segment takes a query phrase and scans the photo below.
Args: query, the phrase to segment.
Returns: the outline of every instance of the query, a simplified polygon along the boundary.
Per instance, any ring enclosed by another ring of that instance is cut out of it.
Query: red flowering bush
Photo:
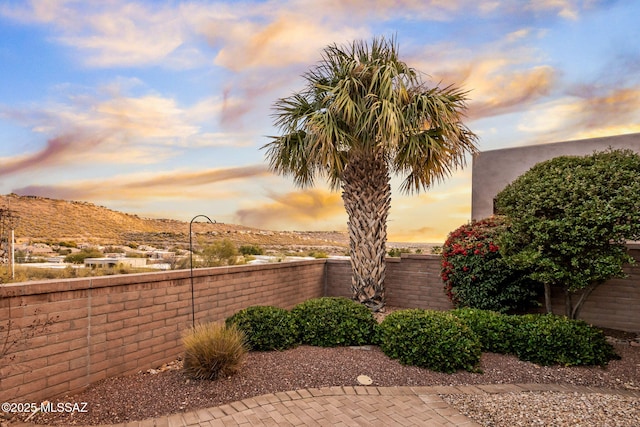
[[[466,307],[503,312],[503,313],[536,305],[540,292],[540,285],[527,277],[526,272],[518,270],[507,265],[500,253],[497,241],[499,235],[507,226],[501,217],[492,217],[464,225],[450,233],[443,247],[441,276],[448,296],[456,307]]]

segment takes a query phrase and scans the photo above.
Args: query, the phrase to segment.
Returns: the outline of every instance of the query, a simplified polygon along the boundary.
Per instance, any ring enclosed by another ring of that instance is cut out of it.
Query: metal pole
[[[11,235],[11,255],[12,275],[12,280],[15,280],[15,236],[14,231],[12,228]]]
[[[214,224],[217,222],[211,220],[208,216],[204,215],[197,215],[191,219],[189,227],[189,234],[190,256],[190,275],[191,291],[192,313],[192,327],[195,327],[195,301],[194,294],[193,271],[193,256],[192,233],[192,224],[198,217],[202,217],[207,219],[209,223]]]

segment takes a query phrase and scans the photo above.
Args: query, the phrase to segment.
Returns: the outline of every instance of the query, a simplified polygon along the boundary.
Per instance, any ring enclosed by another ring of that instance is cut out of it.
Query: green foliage
[[[319,251],[310,251],[308,252],[308,256],[320,259],[328,258],[328,254],[326,252],[317,250]]]
[[[560,364],[568,366],[573,365],[606,365],[609,360],[618,357],[610,344],[606,340],[602,331],[582,321],[572,320],[562,316],[533,314],[523,315],[509,315],[488,311],[465,308],[450,312],[467,324],[479,338],[484,351],[517,355],[520,359],[544,365]]]
[[[374,340],[377,322],[369,309],[363,305],[343,297],[322,297],[308,300],[295,306],[291,312],[295,317],[299,327],[301,343],[324,347],[359,345],[371,344]]]
[[[388,251],[388,255],[391,257],[401,257],[401,254],[406,253],[411,253],[411,250],[407,248],[392,248]]]
[[[298,325],[294,316],[287,310],[281,308],[270,306],[254,306],[241,310],[225,320],[227,326],[234,324],[245,333],[250,349],[258,351],[279,350],[284,350],[293,347],[298,343],[299,337]]]
[[[235,245],[228,239],[225,239],[216,241],[204,247],[201,254],[201,258],[198,262],[194,257],[194,266],[201,267],[210,267],[226,265],[234,265],[238,263],[239,252]]]
[[[443,251],[443,247],[441,246],[433,246],[430,251],[431,254],[437,255],[441,255]]]
[[[130,258],[146,258],[146,255],[143,253],[131,251],[127,251],[129,252],[126,252],[125,257]]]
[[[85,268],[75,268],[70,265],[64,268],[36,268],[25,265],[17,265],[15,269],[15,277],[4,277],[0,269],[0,283],[11,282],[16,283],[35,280],[62,279],[81,277],[91,277],[104,276],[118,274],[126,274],[150,272],[155,270],[148,268],[137,268],[120,265],[116,268],[97,268],[93,269]]]
[[[624,277],[622,265],[632,261],[624,245],[627,240],[640,240],[640,155],[628,150],[609,150],[582,157],[572,156],[559,157],[538,164],[513,182],[497,195],[496,207],[500,213],[508,216],[510,224],[509,232],[503,235],[501,241],[509,262],[531,271],[530,277],[537,281],[573,292],[591,285],[601,283],[613,277]]]
[[[242,255],[263,255],[264,253],[264,249],[256,245],[244,245],[240,246],[239,251]]]
[[[394,312],[388,315],[379,326],[379,338],[382,351],[388,356],[397,360],[406,365],[413,365],[437,371],[451,373],[461,369],[476,373],[481,354],[481,345],[479,339],[465,323],[450,313],[416,309],[409,309]]]
[[[79,264],[83,264],[86,258],[97,258],[104,257],[104,255],[99,249],[95,248],[84,248],[80,250],[82,251],[76,253],[67,255],[64,259],[65,262],[70,263]]]
[[[191,378],[212,380],[229,376],[237,372],[244,363],[248,350],[244,333],[233,325],[229,327],[213,323],[199,324],[187,331],[183,338],[184,355],[183,368],[186,374]]]
[[[27,262],[28,253],[24,250],[17,249],[14,254],[16,264],[17,263],[23,263]]]
[[[483,351],[506,354],[513,353],[514,329],[514,325],[518,317],[507,315],[493,311],[468,308],[463,308],[450,311],[453,315],[463,321],[479,338]]]
[[[292,175],[296,183],[302,186],[313,185],[317,176],[328,177],[332,188],[340,188],[346,164],[355,156],[363,154],[372,159],[381,153],[391,172],[400,174],[405,178],[401,186],[404,191],[410,192],[428,188],[435,181],[445,178],[456,168],[465,164],[465,155],[476,151],[476,136],[461,121],[466,110],[467,92],[452,85],[444,87],[428,87],[422,78],[424,74],[410,67],[400,59],[396,40],[377,37],[370,42],[359,40],[343,46],[331,45],[324,49],[321,61],[304,75],[306,85],[302,91],[277,101],[274,106],[274,125],[283,133],[265,146],[271,169],[278,173]]]
[[[507,228],[501,216],[472,222],[462,226],[450,233],[442,249],[442,263],[441,276],[445,286],[445,292],[456,307],[467,307],[504,312],[536,306],[541,290],[541,285],[527,277],[526,271],[508,265],[503,258],[497,242],[500,236]]]
[[[58,241],[58,246],[62,247],[73,248],[77,248],[77,243],[74,241],[60,241],[59,243]]]
[[[563,316],[548,315],[533,315],[513,316],[515,320],[513,351],[520,359],[543,365],[561,364],[566,366],[577,365],[596,365],[605,366],[611,359],[618,358],[613,348],[607,341],[603,332],[582,321],[569,319]]]

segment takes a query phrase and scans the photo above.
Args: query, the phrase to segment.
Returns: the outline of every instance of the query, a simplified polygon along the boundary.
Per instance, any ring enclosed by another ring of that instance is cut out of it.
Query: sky
[[[147,218],[167,218],[188,221],[200,214],[221,222],[273,230],[346,230],[347,219],[340,195],[321,180],[312,188],[297,188],[291,178],[271,174],[262,147],[278,134],[272,119],[274,102],[304,89],[303,74],[320,61],[323,47],[382,36],[397,39],[401,60],[423,73],[430,86],[454,84],[470,92],[465,124],[477,135],[480,151],[640,132],[640,2],[625,0],[316,0],[248,1],[0,0],[0,192],[88,202]],[[390,242],[443,242],[448,233],[471,219],[471,157],[465,168],[420,194],[406,195],[400,192],[401,177],[392,178],[392,199],[388,227]]]

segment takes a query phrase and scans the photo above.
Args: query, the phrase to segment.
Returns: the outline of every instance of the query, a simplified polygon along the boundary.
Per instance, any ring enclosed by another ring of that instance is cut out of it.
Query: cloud
[[[617,88],[601,94],[594,94],[592,88],[585,88],[581,91],[574,92],[574,96],[569,96],[543,104],[527,112],[521,119],[518,129],[524,132],[541,135],[548,140],[561,140],[586,138],[636,132],[640,131],[640,88]]]
[[[239,195],[228,189],[227,184],[233,181],[246,181],[259,177],[271,175],[265,165],[252,165],[248,166],[202,170],[194,172],[180,170],[162,173],[114,176],[106,180],[86,180],[51,186],[36,185],[13,189],[12,192],[21,195],[38,196],[71,200],[99,201],[108,200],[129,200],[134,201],[164,199],[194,199],[199,200],[214,196],[218,199]],[[225,188],[219,188],[223,183]]]
[[[577,20],[579,17],[581,9],[590,9],[596,2],[596,0],[530,0],[528,4],[525,6],[525,10],[531,10],[536,13],[543,12],[551,12],[556,13],[559,17],[570,20]]]
[[[60,0],[51,0],[43,1],[31,0],[27,4],[12,7],[6,6],[0,10],[1,14],[21,22],[47,25],[53,28],[55,32],[54,40],[83,52],[82,61],[87,65],[93,67],[138,66],[149,64],[157,64],[175,66],[194,65],[202,60],[198,52],[181,48],[188,40],[188,32],[178,11],[170,7],[162,7],[157,4],[136,3],[120,1],[98,2],[80,2]]]
[[[97,135],[87,135],[80,132],[68,133],[48,140],[43,149],[31,154],[23,155],[8,159],[0,160],[0,176],[5,176],[20,172],[25,172],[31,170],[63,163],[76,156],[78,149],[82,149],[93,148],[103,143],[106,139],[106,135],[101,136]]]
[[[539,66],[528,70],[508,72],[504,74],[487,72],[480,67],[477,74],[469,78],[465,83],[474,88],[473,94],[480,95],[470,102],[468,115],[470,119],[476,119],[504,114],[519,110],[523,107],[550,94],[555,82],[555,71],[549,66]]]
[[[323,229],[324,223],[331,222],[340,224],[341,229],[346,223],[346,216],[341,197],[338,193],[320,189],[312,189],[281,194],[271,192],[267,195],[272,201],[248,208],[240,209],[236,212],[236,217],[239,223],[261,228],[272,229],[291,229],[296,226],[311,225],[312,229]]]
[[[153,94],[145,94],[135,97],[120,93],[123,88],[139,85],[139,82],[119,80],[96,90],[94,94],[82,93],[83,88],[67,87],[61,89],[66,98],[59,102],[51,102],[21,106],[0,106],[0,118],[30,129],[36,136],[41,135],[48,139],[41,149],[12,158],[0,159],[4,167],[0,174],[6,175],[39,166],[71,165],[85,162],[89,156],[94,164],[143,164],[158,163],[192,148],[227,146],[247,146],[254,142],[255,134],[236,130],[224,132],[211,125],[211,117],[222,114],[222,102],[211,97],[185,107],[179,105],[174,99]]]
[[[474,50],[463,48],[451,41],[427,46],[413,53],[407,61],[411,66],[429,73],[431,82],[438,83],[441,88],[452,84],[469,91],[469,99],[467,114],[468,120],[473,120],[505,114],[520,110],[550,95],[557,85],[557,71],[549,65],[545,64],[537,51],[529,47],[530,40],[543,37],[544,33],[527,28],[522,28],[501,36],[501,38],[477,46]]]

